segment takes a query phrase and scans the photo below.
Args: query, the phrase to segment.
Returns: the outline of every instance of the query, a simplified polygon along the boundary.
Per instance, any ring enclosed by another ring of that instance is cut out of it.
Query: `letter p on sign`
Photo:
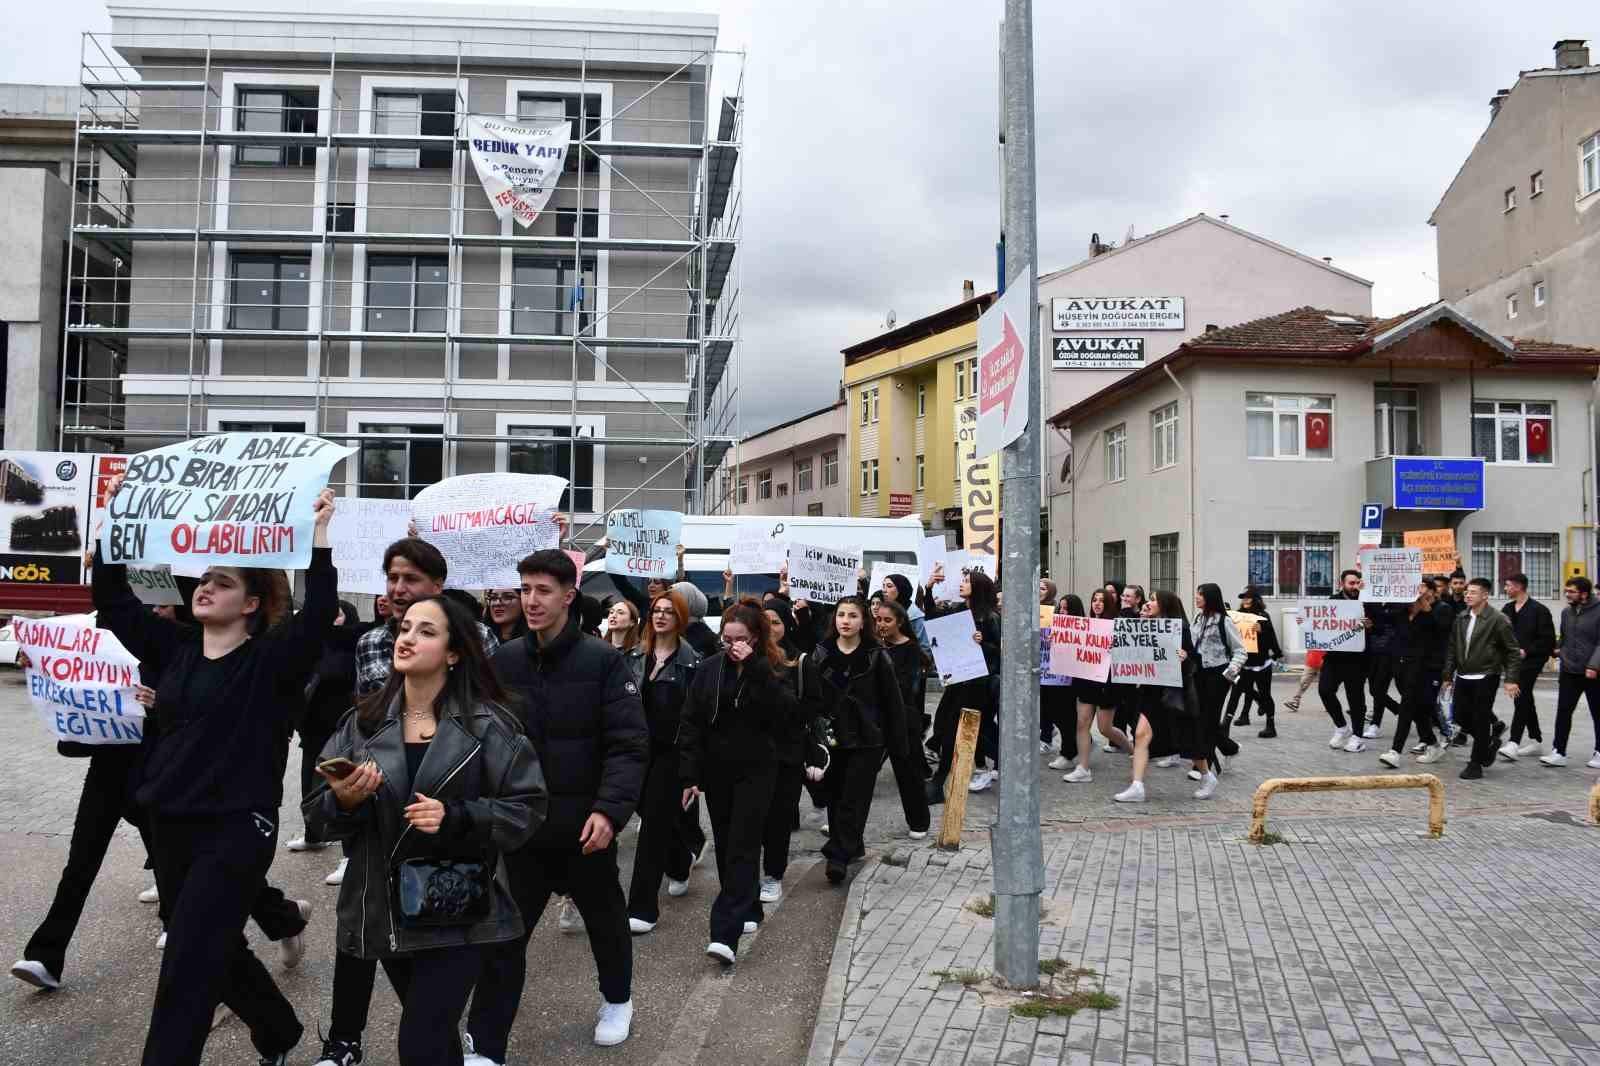
[[[1378,503],[1363,503],[1361,510],[1361,522],[1360,529],[1365,530],[1381,530],[1382,524],[1383,506]]]

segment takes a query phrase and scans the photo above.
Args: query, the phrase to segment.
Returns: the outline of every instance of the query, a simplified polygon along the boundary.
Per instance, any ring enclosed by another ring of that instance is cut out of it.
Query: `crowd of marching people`
[[[610,577],[619,595],[607,603],[580,592],[578,563],[559,549],[533,551],[518,566],[519,585],[475,595],[451,588],[445,556],[416,535],[389,544],[382,561],[386,590],[370,623],[340,598],[326,530],[337,502],[326,489],[315,503],[316,538],[297,610],[282,571],[214,566],[188,585],[180,608],[148,608],[133,595],[125,567],[95,558],[91,585],[99,622],[140,659],[148,719],[143,744],[72,752],[90,759],[68,862],[53,904],[12,974],[46,990],[61,986],[68,944],[119,819],[137,826],[153,867],[163,951],[143,1063],[198,1064],[219,1003],[243,1021],[264,1064],[283,1064],[307,1029],[243,934],[253,920],[292,967],[303,958],[309,906],[270,886],[291,743],[298,734],[302,831],[282,846],[297,853],[339,848],[334,969],[318,1066],[353,1066],[366,1056],[365,1032],[380,969],[400,1002],[399,1063],[504,1065],[526,981],[528,940],[554,901],[561,929],[587,934],[600,994],[594,1043],[618,1045],[632,1032],[634,945],[663,921],[662,896],[681,897],[709,845],[720,884],[708,913],[706,956],[728,967],[780,898],[803,806],[822,832],[825,879],[839,885],[863,856],[876,781],[890,768],[910,839],[922,840],[953,783],[962,712],[979,712],[970,791],[993,789],[999,775],[1001,599],[990,575],[973,569],[957,579],[958,600],[940,601],[941,568],[921,588],[899,573],[827,605],[792,596],[785,573],[762,598],[735,595],[733,574],[711,600],[680,571],[677,581]],[[1565,766],[1574,709],[1582,696],[1600,732],[1600,607],[1586,578],[1569,579],[1559,627],[1519,574],[1504,581],[1505,607],[1492,609],[1487,580],[1426,579],[1414,603],[1363,605],[1364,650],[1309,659],[1291,712],[1313,682],[1333,725],[1329,747],[1360,754],[1395,719],[1381,766],[1440,762],[1451,746],[1471,747],[1461,778],[1478,778],[1499,759]],[[1199,584],[1187,605],[1175,592],[1109,583],[1081,597],[1042,580],[1038,603],[1066,616],[1171,619],[1180,632],[1180,685],[1127,684],[1049,676],[1041,663],[1040,748],[1068,786],[1112,774],[1119,804],[1146,801],[1151,767],[1186,767],[1195,800],[1211,799],[1254,714],[1262,742],[1277,737],[1273,677],[1287,656],[1258,588],[1243,588],[1231,610],[1219,584]],[[927,620],[969,611],[984,676],[942,686],[935,712],[925,712],[934,665]],[[1550,657],[1558,657],[1558,707],[1547,747],[1531,692]],[[622,884],[616,840],[637,813],[641,819],[631,878]],[[1346,570],[1335,598],[1360,599],[1361,574]],[[1510,727],[1493,710],[1502,689],[1512,704]]]

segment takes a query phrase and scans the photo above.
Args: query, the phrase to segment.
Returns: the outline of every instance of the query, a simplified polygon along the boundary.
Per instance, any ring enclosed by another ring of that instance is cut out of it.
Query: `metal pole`
[[[1002,617],[1000,735],[1001,774],[998,819],[991,831],[996,906],[994,960],[996,973],[1014,988],[1038,986],[1040,895],[1044,885],[1040,824],[1038,736],[1039,683],[1038,618],[1041,402],[1039,374],[1025,373],[1029,422],[1024,432],[1002,451]],[[1031,0],[1005,0],[1001,85],[1004,120],[1004,235],[1007,282],[1014,280],[1019,267],[1028,265],[1028,326],[1031,352],[1039,359],[1036,272],[1036,211]]]

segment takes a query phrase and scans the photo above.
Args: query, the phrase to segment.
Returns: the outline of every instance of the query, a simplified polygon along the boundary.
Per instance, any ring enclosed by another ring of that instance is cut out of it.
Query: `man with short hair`
[[[1520,694],[1515,700],[1509,738],[1499,750],[1499,756],[1515,762],[1520,756],[1542,754],[1542,736],[1534,700],[1534,687],[1555,647],[1556,637],[1553,619],[1548,608],[1528,595],[1529,580],[1526,574],[1518,573],[1506,578],[1503,588],[1508,601],[1501,609],[1510,622],[1522,656],[1517,678]],[[1525,745],[1520,744],[1525,731],[1530,741]]]
[[[1563,612],[1558,645],[1558,699],[1551,751],[1538,760],[1545,766],[1562,767],[1567,765],[1566,747],[1570,735],[1573,713],[1580,695],[1586,700],[1595,729],[1596,751],[1587,766],[1600,770],[1600,601],[1595,600],[1591,580],[1577,575],[1565,583],[1565,594],[1568,605]]]
[[[519,939],[487,946],[467,1023],[470,1047],[463,1066],[495,1066],[506,1062],[508,1038],[524,988],[527,944],[552,893],[567,892],[583,920],[597,968],[602,1001],[593,1040],[600,1046],[620,1045],[629,1035],[633,1010],[631,933],[618,871],[615,836],[629,821],[639,800],[648,759],[649,734],[637,685],[620,651],[606,641],[581,633],[575,610],[577,572],[572,560],[560,550],[548,549],[529,554],[519,565],[522,607],[530,632],[501,646],[492,659],[495,671],[517,704],[516,710],[545,770],[549,799],[548,817],[534,838],[519,851],[504,855],[513,894],[524,918],[525,932]]]
[[[416,601],[443,593],[448,572],[447,562],[437,547],[417,537],[407,537],[393,542],[386,550],[383,558],[388,614],[386,622],[365,633],[356,644],[357,673],[356,693],[358,700],[382,688],[392,671],[394,645],[399,623],[408,608]],[[491,630],[480,621],[477,625],[485,653],[492,657],[500,642]]]
[[[1327,651],[1318,682],[1318,693],[1336,729],[1329,741],[1329,747],[1354,753],[1365,750],[1362,734],[1366,712],[1365,689],[1368,672],[1368,655],[1365,651],[1355,652]],[[1336,600],[1359,600],[1362,583],[1360,571],[1347,569],[1340,574],[1340,586],[1330,598]],[[1339,703],[1338,690],[1343,685],[1350,708],[1350,721],[1348,725]],[[1369,604],[1364,607],[1364,627],[1370,631],[1373,626],[1374,605]]]
[[[1456,718],[1474,739],[1469,763],[1459,776],[1463,779],[1478,779],[1495,758],[1494,744],[1505,724],[1493,721],[1492,708],[1502,676],[1510,678],[1504,686],[1507,695],[1515,701],[1520,692],[1516,679],[1522,658],[1507,616],[1488,608],[1493,585],[1485,578],[1474,578],[1468,583],[1465,595],[1466,611],[1456,618],[1442,673],[1442,684],[1454,686],[1454,705]]]
[[[1448,595],[1449,601],[1456,614],[1460,615],[1465,607],[1466,588],[1468,583],[1466,575],[1463,569],[1457,567],[1449,576],[1449,590]]]

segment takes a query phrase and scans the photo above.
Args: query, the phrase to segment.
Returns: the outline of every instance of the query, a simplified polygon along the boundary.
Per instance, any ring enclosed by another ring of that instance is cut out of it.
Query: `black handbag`
[[[394,867],[391,878],[392,904],[397,923],[408,928],[428,928],[472,925],[489,917],[495,864],[479,859],[447,859],[420,857],[403,860]]]

